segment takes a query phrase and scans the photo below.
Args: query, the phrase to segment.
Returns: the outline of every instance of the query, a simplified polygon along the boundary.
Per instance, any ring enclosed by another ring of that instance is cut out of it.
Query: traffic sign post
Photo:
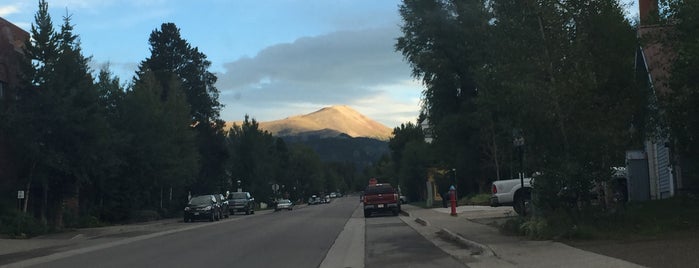
[[[25,198],[25,194],[24,191],[20,191],[22,190],[18,191],[17,195],[18,203],[18,210],[20,210],[21,212],[22,208],[21,203],[24,198]]]

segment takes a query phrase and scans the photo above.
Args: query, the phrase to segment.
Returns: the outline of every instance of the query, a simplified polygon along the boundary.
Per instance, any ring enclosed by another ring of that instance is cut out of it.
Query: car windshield
[[[247,194],[244,192],[235,192],[231,194],[231,199],[243,199],[247,198]]]
[[[291,203],[291,201],[287,199],[282,199],[284,200],[279,200],[278,204],[279,203],[281,204],[284,203]]]
[[[206,205],[211,204],[211,197],[209,196],[199,196],[192,198],[189,202],[190,205]]]

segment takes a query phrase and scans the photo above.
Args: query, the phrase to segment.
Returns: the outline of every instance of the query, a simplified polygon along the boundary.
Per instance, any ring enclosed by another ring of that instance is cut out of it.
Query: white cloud
[[[298,104],[315,106],[309,112],[330,104],[344,104],[352,106],[361,112],[366,111],[366,115],[391,127],[406,121],[414,121],[418,114],[421,89],[419,84],[411,81],[409,66],[394,49],[395,38],[400,34],[396,27],[355,31],[336,32],[315,37],[301,38],[292,43],[279,44],[263,49],[254,57],[242,58],[224,65],[225,73],[219,75],[218,89],[222,91],[221,102],[227,105],[223,117],[231,115],[239,117],[246,113],[257,118],[261,121],[273,120],[296,114],[282,113]]]
[[[15,5],[0,5],[0,17],[4,17],[12,14],[19,13],[20,11],[20,9],[18,5],[14,4]]]

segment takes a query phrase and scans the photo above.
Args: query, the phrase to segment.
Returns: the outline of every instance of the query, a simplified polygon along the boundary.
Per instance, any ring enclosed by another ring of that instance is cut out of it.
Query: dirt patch
[[[624,260],[648,267],[699,267],[699,230],[693,230],[691,231],[683,231],[666,234],[661,237],[641,238],[622,240],[604,240],[582,241],[561,241],[571,246],[592,252]]]

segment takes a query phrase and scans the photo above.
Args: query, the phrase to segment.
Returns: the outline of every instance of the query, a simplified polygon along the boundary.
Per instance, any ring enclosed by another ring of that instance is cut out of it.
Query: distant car
[[[309,198],[308,203],[309,205],[313,205],[320,204],[321,201],[320,198],[315,195],[313,195]]]
[[[294,206],[293,202],[287,199],[283,199],[278,201],[276,207],[275,206],[275,211],[278,211],[284,209],[288,210],[292,210]]]
[[[184,209],[184,222],[193,221],[200,219],[204,219],[206,220],[213,221],[217,219],[218,215],[216,199],[213,195],[200,195],[202,196],[197,196],[190,199],[187,205]]]
[[[254,199],[249,192],[232,192],[229,196],[229,211],[232,216],[237,212],[245,212],[245,215],[254,214]]]
[[[330,198],[337,198],[338,197],[337,193],[333,192],[330,194]]]
[[[406,204],[407,202],[407,197],[404,195],[400,195],[400,203],[402,204]]]
[[[219,217],[219,219],[224,218],[228,218],[230,214],[229,209],[229,201],[221,194],[217,194],[213,196],[216,198]]]
[[[327,204],[331,202],[331,200],[330,195],[326,195],[322,200],[321,202],[325,204]]]

